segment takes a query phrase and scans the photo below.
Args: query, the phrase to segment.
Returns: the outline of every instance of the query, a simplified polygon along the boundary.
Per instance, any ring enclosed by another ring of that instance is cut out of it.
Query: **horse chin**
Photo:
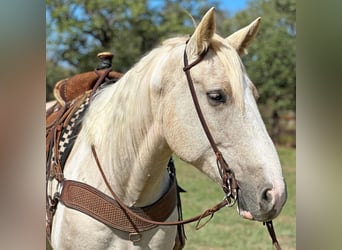
[[[268,221],[274,219],[277,215],[276,210],[274,209],[266,214],[259,213],[249,209],[244,199],[240,196],[238,196],[238,201],[237,211],[240,216],[245,219],[249,220],[253,220],[263,222]]]
[[[249,211],[241,210],[239,208],[237,209],[239,214],[242,218],[250,220],[254,220],[254,217],[253,216]]]
[[[242,190],[238,189],[237,210],[238,213],[242,218],[250,220],[254,220],[254,218],[251,212],[248,211],[247,206],[247,205],[242,197],[241,191]]]
[[[240,194],[238,197],[238,202],[237,211],[238,213],[242,218],[250,220],[254,220],[254,217],[250,211],[248,211],[247,207],[244,200],[240,197],[242,196]]]

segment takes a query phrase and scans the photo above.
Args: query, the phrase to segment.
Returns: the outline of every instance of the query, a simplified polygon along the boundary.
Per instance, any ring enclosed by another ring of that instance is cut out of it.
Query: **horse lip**
[[[254,218],[252,214],[245,208],[247,207],[244,200],[241,195],[241,191],[242,190],[238,189],[238,203],[237,210],[240,216],[244,218],[244,219],[253,220],[254,220]]]
[[[254,220],[254,218],[252,214],[248,211],[244,210],[239,210],[239,215],[245,219],[252,220]]]
[[[239,198],[238,201],[237,211],[240,216],[245,219],[250,220],[262,221],[263,222],[267,220],[271,220],[275,218],[277,214],[276,208],[275,210],[274,208],[269,212],[268,217],[269,218],[265,218],[265,215],[261,214],[252,214],[247,208],[244,202],[244,200]]]

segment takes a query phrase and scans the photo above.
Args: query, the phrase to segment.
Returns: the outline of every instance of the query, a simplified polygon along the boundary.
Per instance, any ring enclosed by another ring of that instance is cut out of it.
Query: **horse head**
[[[170,53],[161,60],[158,67],[158,74],[154,73],[151,80],[151,86],[153,93],[151,102],[154,107],[155,115],[159,114],[160,126],[167,145],[177,155],[183,160],[191,164],[207,175],[214,181],[221,184],[222,180],[216,163],[217,159],[204,132],[195,109],[183,68],[183,53],[186,49],[189,65],[205,53],[203,59],[190,70],[198,100],[208,126],[218,148],[234,173],[238,184],[238,211],[243,218],[261,221],[271,220],[279,214],[286,200],[286,187],[276,149],[266,129],[256,104],[257,90],[249,78],[239,56],[247,54],[247,48],[257,34],[260,22],[260,18],[226,38],[221,37],[215,33],[215,15],[213,7],[205,15],[186,44],[177,42],[173,39],[166,41],[163,46],[169,47]]]

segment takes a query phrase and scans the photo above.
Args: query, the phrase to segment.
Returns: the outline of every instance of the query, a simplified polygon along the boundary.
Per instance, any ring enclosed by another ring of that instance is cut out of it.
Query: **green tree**
[[[131,0],[98,0],[86,1],[76,0],[71,2],[67,0],[46,0],[47,65],[47,100],[51,99],[52,95],[51,91],[55,82],[65,77],[65,73],[73,74],[93,70],[97,65],[96,54],[102,51],[110,51],[114,53],[113,68],[118,71],[125,72],[145,53],[150,50],[162,40],[172,36],[190,34],[193,30],[193,24],[188,12],[198,21],[203,14],[215,1],[193,0],[171,0],[161,1],[154,5],[148,0],[135,1]]]
[[[70,77],[71,73],[70,70],[67,69],[60,66],[53,61],[47,59],[46,64],[46,101],[48,101],[54,99],[53,94],[53,88],[56,82],[63,79]]]
[[[93,70],[97,64],[96,53],[103,51],[110,51],[114,53],[113,68],[118,71],[125,72],[146,52],[166,38],[177,35],[191,34],[193,30],[193,24],[189,14],[198,22],[210,6],[215,5],[215,0],[208,1],[200,0],[167,0],[158,2],[146,0],[135,1],[131,0],[97,0],[87,1],[75,0],[71,3],[67,0],[47,0],[46,4],[47,22],[46,30],[47,36],[47,100],[51,96],[50,92],[54,83],[61,79],[76,73]],[[248,8],[229,19],[227,13],[217,8],[217,29],[219,34],[225,36],[248,24],[258,16],[262,16],[262,23],[256,42],[252,43],[248,55],[243,58],[248,74],[257,87],[260,95],[259,106],[266,123],[273,131],[277,131],[279,112],[283,110],[295,110],[295,84],[296,80],[295,67],[296,9],[295,0],[255,0],[248,3]]]
[[[108,50],[114,53],[113,68],[119,71],[126,71],[145,53],[158,44],[159,41],[173,34],[182,35],[192,32],[193,26],[190,18],[186,12],[191,13],[195,18],[200,16],[201,10],[208,9],[210,2],[202,0],[188,0],[184,1],[174,0],[161,1],[158,5],[153,5],[147,0],[142,0],[138,1],[132,0],[98,0],[86,1],[76,0],[71,3],[67,0],[47,0],[46,4],[47,14],[47,47],[49,59],[59,64],[63,62],[68,66],[72,68],[74,72],[82,72],[91,70],[95,67],[96,55],[99,52]]]
[[[228,22],[223,24],[228,29],[237,29],[248,24],[258,16],[262,16],[261,26],[255,42],[249,48],[249,54],[243,58],[248,74],[258,89],[260,97],[258,101],[265,121],[270,130],[272,138],[277,141],[277,136],[279,129],[279,112],[286,110],[295,111],[296,105],[296,45],[295,41],[296,37],[296,5],[295,0],[257,0],[249,2],[247,9],[238,13]]]
[[[128,0],[124,1],[120,0],[102,1],[97,0],[89,1],[83,1],[77,0],[72,2],[65,0],[47,0],[47,34],[55,34],[48,36],[47,44],[49,49],[54,56],[53,60],[59,63],[63,62],[70,67],[76,72],[82,72],[92,70],[96,65],[96,53],[109,50],[115,54],[114,68],[123,71],[127,70],[128,65],[131,65],[140,53],[156,41],[156,37],[152,36],[154,32],[151,22],[151,14],[147,7],[145,0],[137,1]],[[115,63],[120,61],[120,65]]]

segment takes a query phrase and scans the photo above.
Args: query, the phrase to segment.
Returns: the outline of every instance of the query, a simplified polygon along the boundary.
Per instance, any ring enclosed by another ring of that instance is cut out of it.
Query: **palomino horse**
[[[213,7],[205,15],[187,43],[187,38],[180,37],[167,40],[144,57],[115,84],[105,87],[97,93],[83,119],[82,128],[66,163],[64,171],[64,178],[86,183],[107,194],[112,196],[101,175],[94,159],[91,144],[95,148],[110,187],[127,207],[144,207],[157,201],[169,189],[170,177],[165,168],[173,152],[184,161],[193,165],[218,184],[222,184],[221,174],[217,166],[217,158],[213,151],[199,120],[189,89],[186,75],[183,70],[183,54],[186,53],[189,64],[204,56],[191,70],[191,76],[201,109],[217,147],[235,175],[238,186],[238,212],[244,218],[263,222],[272,220],[279,214],[286,200],[286,188],[277,152],[266,130],[255,101],[256,89],[248,77],[240,59],[255,36],[259,26],[260,18],[226,38],[215,35],[215,15]],[[55,214],[52,226],[51,242],[54,249],[173,249],[177,230],[175,226],[158,226],[142,233],[139,241],[133,242],[129,240],[126,233],[110,227],[80,212],[59,204]],[[166,221],[174,221],[179,219],[175,208]]]

